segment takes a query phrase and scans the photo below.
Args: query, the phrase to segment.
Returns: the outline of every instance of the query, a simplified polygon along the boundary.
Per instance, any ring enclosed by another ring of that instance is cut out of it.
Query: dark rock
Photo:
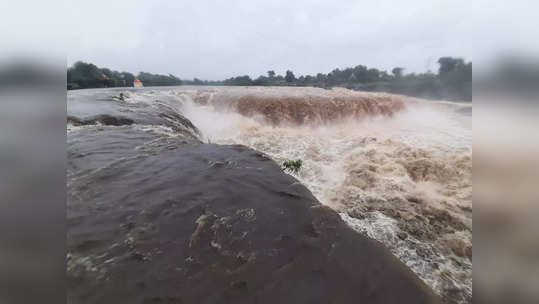
[[[408,236],[406,233],[401,231],[401,233],[400,231],[397,235],[401,240],[405,240]]]
[[[220,146],[208,144],[187,144],[179,149],[145,153],[115,162],[107,162],[108,166],[99,170],[82,171],[68,183],[68,228],[67,251],[76,257],[83,254],[80,244],[87,240],[99,239],[85,261],[93,270],[68,273],[68,298],[74,303],[349,303],[438,303],[439,299],[421,280],[379,243],[355,232],[346,225],[334,211],[320,204],[306,188],[298,184],[292,176],[283,173],[276,163],[260,157],[259,153],[240,146]],[[83,162],[93,162],[103,156],[96,153],[77,159],[78,168],[93,167]],[[237,168],[227,169],[208,166],[208,160],[215,162],[233,161],[240,164]],[[96,137],[91,147],[107,139]]]
[[[75,126],[80,126],[84,124],[83,120],[77,117],[68,115],[67,118],[67,122],[70,123]]]
[[[94,116],[85,119],[81,119],[77,117],[73,116],[67,116],[67,122],[75,126],[88,125],[93,125],[99,123],[103,125],[118,126],[126,125],[130,125],[135,122],[131,119],[126,117],[118,116],[114,116],[106,114],[102,114]]]
[[[132,252],[131,255],[132,258],[139,261],[144,261],[148,260],[148,257],[147,257],[143,254],[139,252]]]

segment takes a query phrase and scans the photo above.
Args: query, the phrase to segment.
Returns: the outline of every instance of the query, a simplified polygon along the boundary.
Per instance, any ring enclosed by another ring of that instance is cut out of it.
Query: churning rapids
[[[269,157],[280,165],[286,160],[302,159],[302,169],[289,178],[299,180],[319,202],[337,212],[342,220],[361,235],[377,240],[410,269],[446,303],[472,303],[472,104],[430,101],[388,94],[355,92],[344,89],[328,90],[313,88],[271,87],[171,87],[165,88],[80,90],[68,92],[68,273],[75,277],[70,296],[76,302],[91,298],[88,289],[76,289],[83,285],[102,288],[100,284],[87,282],[89,273],[95,279],[114,280],[106,272],[125,255],[119,248],[127,248],[130,257],[142,263],[155,260],[166,248],[150,249],[149,237],[172,226],[164,224],[156,228],[157,214],[164,211],[174,214],[177,201],[169,188],[180,187],[172,181],[171,168],[192,176],[212,167],[212,176],[222,169],[253,168],[258,166],[267,172],[257,177],[246,175],[257,187],[286,177],[278,177],[273,165],[258,165],[255,159]],[[219,227],[236,227],[234,223],[248,224],[264,218],[270,223],[280,221],[277,215],[259,214],[265,199],[253,197],[261,202],[254,207],[245,206],[226,216],[206,205],[190,221],[187,248],[197,247],[197,240],[208,237],[209,247],[227,257],[233,251],[240,264],[261,260],[261,254],[247,251],[253,244],[229,243],[220,237]],[[183,264],[171,270],[203,281],[201,269],[205,255],[198,253],[199,260],[192,252],[181,255]],[[213,180],[199,179],[186,186],[185,181],[180,182],[186,192],[203,193],[207,182],[207,189],[212,190]],[[226,296],[239,302],[238,293],[257,284],[238,279],[230,283],[235,291],[225,291]],[[183,292],[185,301],[212,302],[191,290]],[[284,201],[299,197],[310,200],[310,194],[296,190],[282,195]],[[150,197],[150,193],[166,202],[161,204],[147,202],[142,212],[134,206]],[[333,288],[327,279],[321,283],[318,276],[309,283],[319,289]],[[334,292],[352,278],[353,269],[335,283]],[[110,301],[115,294],[111,293],[92,300]],[[285,236],[280,236],[278,248],[287,248]],[[371,295],[368,302],[374,303],[388,301]],[[312,235],[319,235],[323,229],[314,224]],[[123,278],[140,274],[127,269]],[[216,187],[220,190],[240,198],[241,194]],[[157,271],[151,275],[161,281],[171,277],[161,277]],[[206,166],[197,167],[196,159],[205,160]],[[150,289],[146,281],[134,286]],[[322,263],[311,257],[304,263]],[[180,209],[186,214],[192,210],[182,205]],[[108,214],[99,219],[93,216],[101,212]],[[223,180],[232,181],[234,176],[224,175]],[[262,288],[269,292],[276,284]],[[329,278],[329,270],[319,270]],[[255,232],[246,228],[242,235]],[[342,259],[355,259],[342,253]],[[181,155],[170,153],[181,148]],[[287,302],[275,297],[274,303]],[[376,261],[372,254],[364,259]],[[122,228],[110,228],[117,222]],[[363,259],[359,253],[355,264]],[[341,297],[344,302],[354,298]],[[186,159],[194,160],[177,165]]]

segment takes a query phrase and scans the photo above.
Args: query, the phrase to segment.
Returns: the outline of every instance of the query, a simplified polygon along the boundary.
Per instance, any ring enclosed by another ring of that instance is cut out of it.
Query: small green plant
[[[298,174],[302,166],[302,160],[300,159],[296,159],[298,160],[288,160],[284,162],[283,161],[282,169],[283,171],[287,171]]]

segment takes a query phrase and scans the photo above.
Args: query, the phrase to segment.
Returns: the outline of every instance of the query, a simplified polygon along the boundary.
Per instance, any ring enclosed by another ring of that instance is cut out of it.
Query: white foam
[[[204,138],[214,143],[227,144],[243,144],[265,153],[281,164],[284,160],[303,159],[302,170],[296,176],[323,203],[340,212],[342,218],[353,228],[383,243],[437,292],[442,293],[445,288],[458,288],[471,296],[471,261],[442,251],[435,241],[426,244],[410,236],[404,240],[399,238],[399,222],[376,210],[378,202],[386,205],[396,202],[394,208],[403,210],[404,214],[413,216],[431,208],[444,210],[459,218],[470,227],[469,235],[450,235],[471,244],[471,215],[463,211],[471,207],[471,148],[472,140],[471,117],[460,114],[455,110],[464,106],[448,102],[432,102],[413,99],[406,100],[406,110],[389,117],[369,117],[359,120],[344,120],[322,125],[278,126],[265,123],[261,117],[245,117],[225,107],[216,107],[214,102],[201,105],[193,101],[193,97],[200,92],[176,90],[165,94],[176,97],[181,111],[202,133]],[[320,89],[299,88],[233,87],[229,88],[211,88],[211,94],[224,91],[231,96],[254,94],[277,96],[308,96],[365,94],[342,89],[328,91]],[[371,207],[373,212],[365,212],[362,219],[351,218],[347,212],[359,207]],[[424,209],[407,200],[411,195],[425,204]],[[433,253],[420,255],[415,251],[421,247]],[[419,180],[414,180],[412,174],[419,174]]]

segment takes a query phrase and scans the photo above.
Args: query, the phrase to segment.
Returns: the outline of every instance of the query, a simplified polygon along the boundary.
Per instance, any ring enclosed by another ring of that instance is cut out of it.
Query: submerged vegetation
[[[300,170],[302,166],[302,160],[300,159],[296,159],[298,160],[288,160],[284,162],[283,161],[282,170],[285,171],[286,171],[297,174]]]
[[[308,86],[325,88],[342,87],[355,90],[388,92],[426,98],[472,101],[472,63],[460,58],[448,57],[441,57],[437,62],[439,66],[437,73],[430,72],[406,74],[404,67],[396,67],[392,69],[391,73],[362,65],[358,65],[352,68],[336,69],[326,74],[304,75],[298,77],[289,69],[284,76],[278,75],[275,71],[271,70],[255,79],[247,75],[234,77],[221,81],[209,81],[196,78],[192,80],[183,80],[173,75],[163,75],[141,72],[136,76],[128,72],[120,72],[98,67],[92,63],[77,62],[67,70],[67,89],[115,87],[133,87],[133,81],[137,78],[146,86],[204,85],[255,86]]]

